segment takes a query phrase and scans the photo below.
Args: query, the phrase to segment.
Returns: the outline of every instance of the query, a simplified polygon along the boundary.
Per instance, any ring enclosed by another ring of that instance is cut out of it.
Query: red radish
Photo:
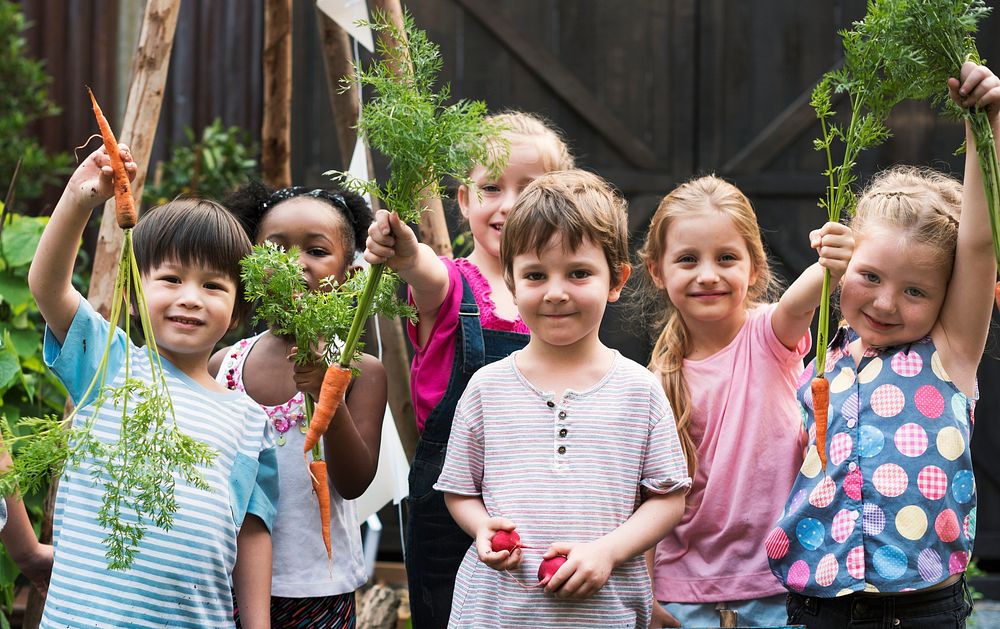
[[[540,565],[537,576],[540,583],[542,584],[547,583],[567,560],[566,555],[558,555],[548,559],[544,559]]]
[[[509,531],[501,530],[496,532],[491,540],[491,548],[493,552],[498,552],[506,550],[512,553],[519,548],[529,548],[520,543],[520,535],[515,531]]]

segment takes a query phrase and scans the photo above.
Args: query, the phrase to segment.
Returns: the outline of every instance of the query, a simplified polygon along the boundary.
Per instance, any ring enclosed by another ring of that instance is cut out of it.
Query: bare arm
[[[272,545],[269,531],[261,520],[253,514],[247,514],[237,539],[237,559],[233,573],[233,582],[234,592],[239,609],[241,625],[247,629],[270,628],[270,610],[272,562]]]
[[[417,326],[418,341],[421,346],[426,343],[441,305],[446,297],[449,286],[448,270],[429,246],[419,243],[413,230],[399,219],[398,214],[379,209],[369,229],[369,236],[366,244],[365,259],[372,264],[384,263],[399,273],[402,280],[410,286],[412,298],[419,315]]]
[[[854,248],[854,239],[850,228],[838,223],[828,222],[821,229],[810,232],[810,246],[818,251],[819,261],[806,269],[782,295],[772,317],[772,327],[779,340],[789,349],[793,349],[808,330],[821,299],[824,274],[824,269],[829,269],[831,274],[830,290],[833,291],[845,272]]]
[[[593,595],[605,585],[613,569],[652,548],[680,522],[685,508],[685,496],[680,491],[664,495],[654,495],[646,499],[626,521],[609,533],[591,542],[583,543],[562,542],[552,543],[544,558],[549,558],[562,554],[569,558],[546,585],[545,590],[561,598],[583,599]]]
[[[959,225],[955,260],[948,289],[939,319],[943,339],[935,335],[935,342],[943,342],[948,348],[946,368],[962,391],[971,392],[977,368],[984,349],[994,300],[992,288],[996,279],[996,260],[994,255],[988,209],[979,162],[971,129],[967,122],[966,129],[967,145],[961,218]],[[1000,108],[1000,81],[988,68],[968,62],[962,66],[961,80],[949,79],[949,86],[952,96],[962,106],[977,106],[986,108],[995,139],[1000,139],[998,116]]]
[[[25,506],[19,495],[4,496],[7,513],[7,523],[0,531],[0,540],[19,569],[25,574],[40,593],[44,595],[46,593],[53,562],[53,549],[51,545],[40,544],[31,525]],[[9,453],[0,441],[0,474],[4,473],[11,467],[12,461]]]
[[[39,310],[50,329],[59,341],[63,342],[78,307],[81,295],[71,284],[73,267],[84,229],[94,208],[113,196],[112,174],[109,157],[102,146],[87,157],[72,175],[42,235],[28,274],[28,284]],[[130,177],[134,177],[137,168],[126,146],[119,145]]]

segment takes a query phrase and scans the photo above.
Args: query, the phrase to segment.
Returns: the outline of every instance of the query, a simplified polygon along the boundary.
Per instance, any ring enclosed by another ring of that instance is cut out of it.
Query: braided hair
[[[250,180],[247,184],[230,194],[223,203],[238,219],[253,242],[257,242],[261,223],[268,212],[274,207],[284,201],[303,196],[310,197],[327,204],[340,215],[344,222],[343,234],[345,251],[349,260],[353,257],[353,253],[364,250],[368,227],[374,218],[370,208],[362,197],[350,191],[337,189],[312,188],[305,186],[297,186],[275,189],[255,180]]]

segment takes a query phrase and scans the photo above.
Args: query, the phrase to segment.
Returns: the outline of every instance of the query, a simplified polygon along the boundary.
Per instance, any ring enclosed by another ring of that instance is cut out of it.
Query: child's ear
[[[619,280],[609,290],[608,302],[613,303],[619,300],[623,288],[631,274],[632,269],[631,265],[626,264],[621,267]]]
[[[461,213],[464,218],[468,219],[469,195],[472,194],[476,194],[475,190],[470,189],[470,186],[466,184],[462,184],[458,186],[457,195],[457,199],[459,208]]]
[[[226,331],[231,331],[235,329],[239,326],[240,322],[240,317],[234,312],[231,318],[231,321]]]
[[[654,285],[659,290],[663,290],[664,286],[657,263],[654,261],[646,261],[646,270]]]

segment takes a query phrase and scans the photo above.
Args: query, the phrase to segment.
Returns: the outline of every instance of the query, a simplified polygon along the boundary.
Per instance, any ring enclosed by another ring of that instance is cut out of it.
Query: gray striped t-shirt
[[[615,569],[603,589],[587,600],[565,600],[544,594],[540,588],[525,588],[513,579],[533,585],[542,555],[552,542],[588,542],[605,535],[625,522],[639,506],[644,495],[685,491],[691,486],[672,414],[659,382],[645,368],[615,352],[613,364],[602,380],[585,391],[567,391],[561,400],[533,386],[515,367],[517,352],[476,372],[457,406],[443,470],[435,488],[444,492],[481,497],[489,514],[513,520],[525,546],[523,565],[511,575],[481,564],[473,544],[464,558],[457,576],[450,625],[454,627],[530,627],[537,629],[574,626],[645,627],[650,618],[651,588],[644,560],[640,555]]]

